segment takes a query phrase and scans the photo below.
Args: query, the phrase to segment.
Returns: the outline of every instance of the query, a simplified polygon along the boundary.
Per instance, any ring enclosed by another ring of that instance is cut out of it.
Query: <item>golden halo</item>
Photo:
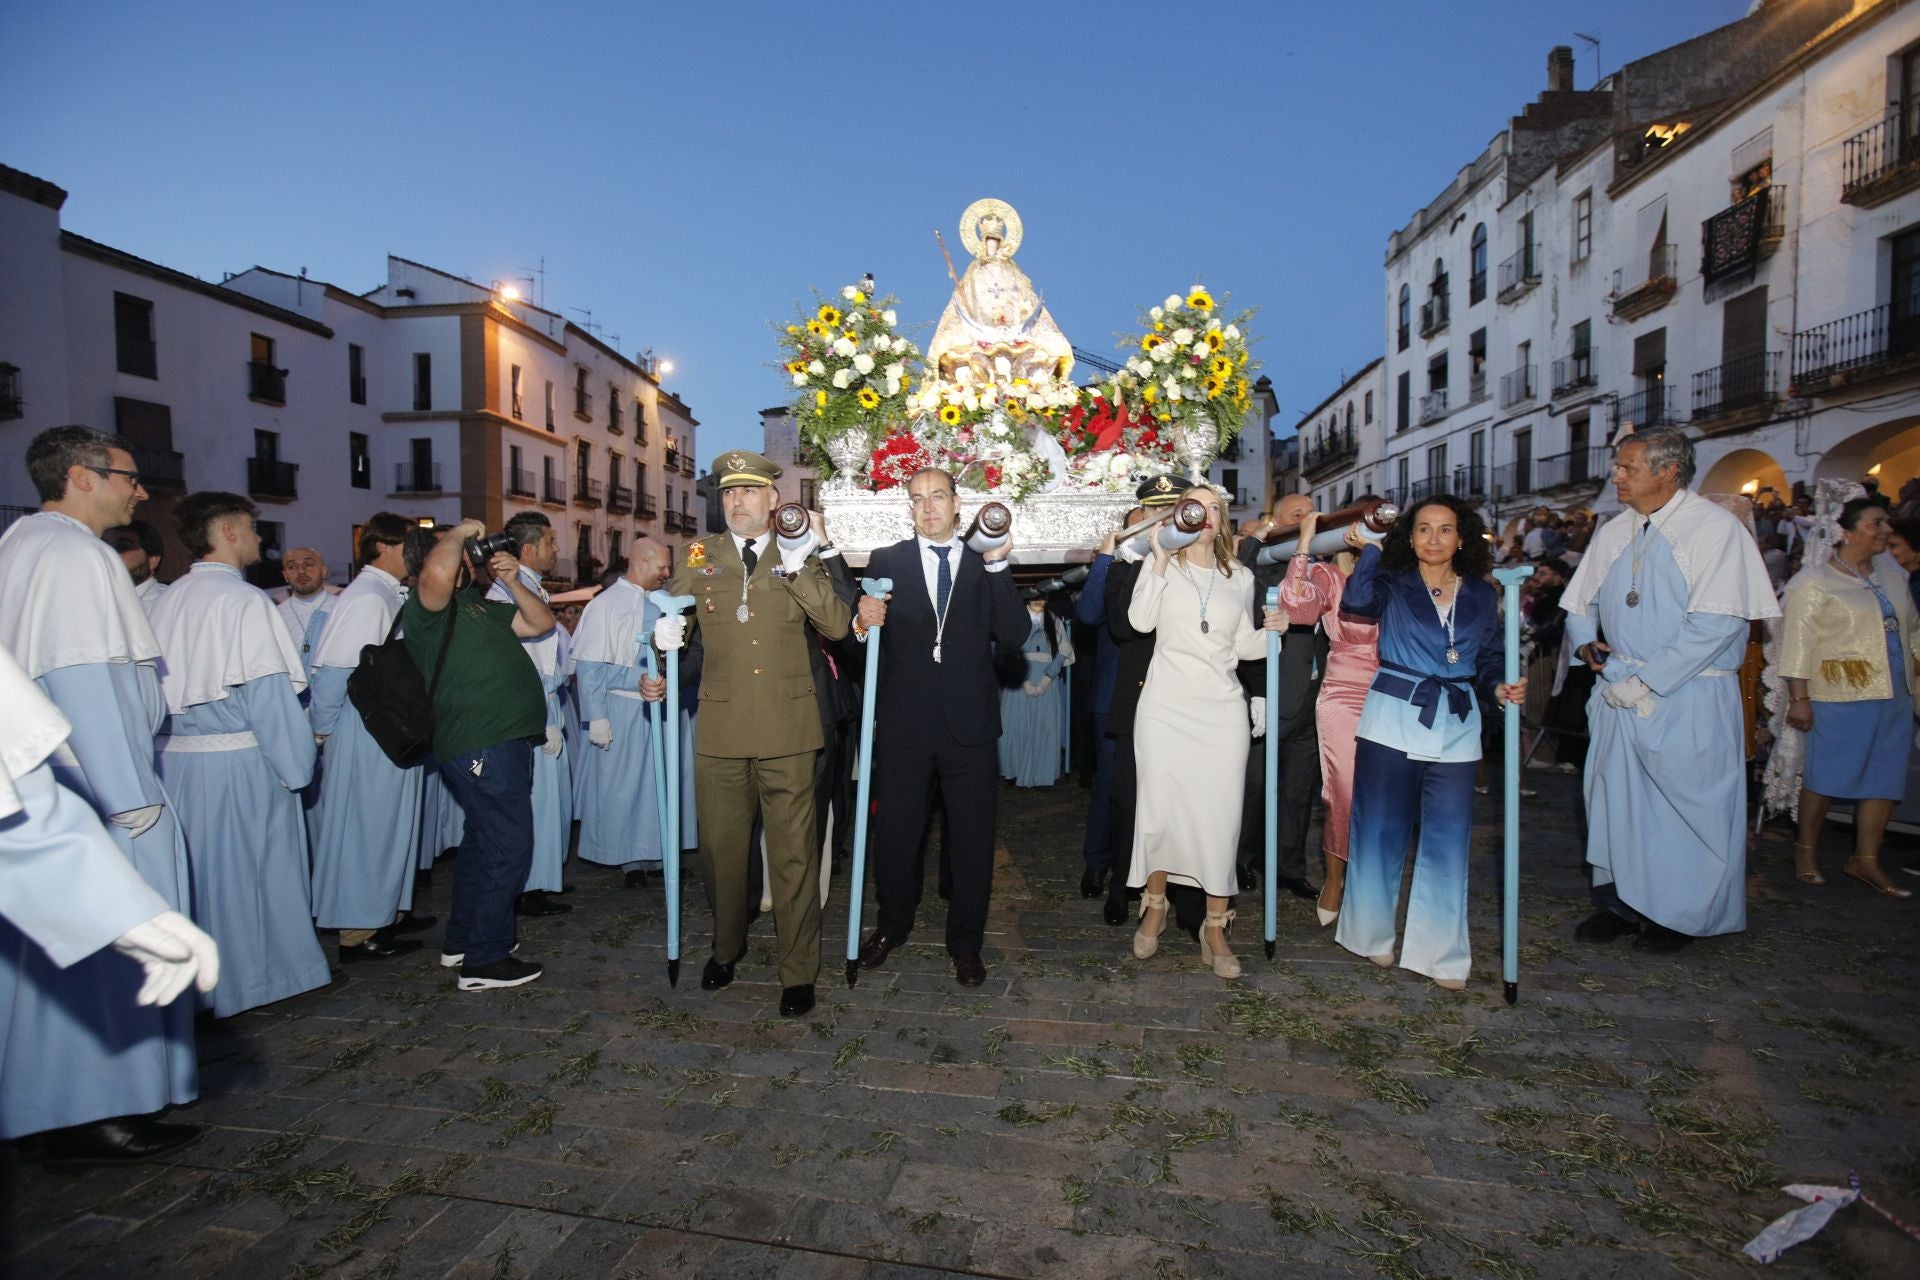
[[[1023,235],[1023,225],[1017,212],[1006,202],[993,198],[983,198],[972,203],[962,214],[959,231],[962,243],[973,258],[982,258],[983,246],[977,229],[981,220],[990,215],[998,216],[1006,223],[1006,230],[1001,252],[1002,256],[1011,258],[1020,246]]]

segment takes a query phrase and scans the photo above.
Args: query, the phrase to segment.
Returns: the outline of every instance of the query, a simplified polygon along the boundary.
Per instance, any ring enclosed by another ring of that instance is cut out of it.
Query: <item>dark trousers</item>
[[[485,966],[507,957],[517,938],[514,903],[525,883],[533,852],[534,834],[531,798],[532,745],[523,740],[495,744],[465,757],[439,761],[441,776],[465,815],[464,833],[455,865],[444,952],[465,955],[465,966]]]
[[[873,846],[879,930],[891,939],[904,940],[911,931],[923,892],[922,840],[927,826],[934,784],[938,780],[946,822],[942,847],[952,878],[946,933],[947,948],[954,954],[978,953],[982,946],[992,881],[998,760],[996,742],[962,745],[941,729],[929,735],[890,735],[876,744],[872,791],[877,798]]]
[[[1276,855],[1277,877],[1286,880],[1304,880],[1307,875],[1305,854],[1314,801],[1320,792],[1321,778],[1317,724],[1311,699],[1302,714],[1269,723],[1268,731],[1279,751]],[[1265,786],[1266,739],[1256,739],[1251,742],[1246,771],[1238,859],[1242,864],[1263,865],[1266,817]]]
[[[818,754],[815,771],[816,842],[825,840],[827,821],[831,813],[833,847],[822,856],[836,859],[851,849],[854,820],[853,803],[852,754],[857,748],[857,722],[841,722],[826,727],[824,749]]]
[[[1109,839],[1111,794],[1117,753],[1115,742],[1106,732],[1107,713],[1096,712],[1091,716],[1095,763],[1083,849],[1083,859],[1088,870],[1099,872],[1107,871],[1112,865]]]

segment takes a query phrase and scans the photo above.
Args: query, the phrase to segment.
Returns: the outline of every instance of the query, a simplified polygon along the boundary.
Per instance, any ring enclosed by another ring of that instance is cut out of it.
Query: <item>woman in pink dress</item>
[[[1309,565],[1305,558],[1294,559],[1282,596],[1313,589],[1328,600],[1321,622],[1329,639],[1329,650],[1316,711],[1326,817],[1321,833],[1326,872],[1315,914],[1323,927],[1337,919],[1343,894],[1348,851],[1357,727],[1378,664],[1378,622],[1344,615],[1339,608],[1346,573],[1351,571],[1351,556],[1342,555],[1340,568],[1323,564]],[[1357,522],[1347,530],[1347,544],[1356,549],[1364,545]],[[1303,526],[1302,545],[1312,536]]]

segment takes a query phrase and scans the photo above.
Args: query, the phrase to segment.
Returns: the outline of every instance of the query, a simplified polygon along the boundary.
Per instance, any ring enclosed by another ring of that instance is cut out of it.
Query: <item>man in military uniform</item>
[[[782,548],[770,529],[780,468],[756,453],[733,450],[714,462],[728,534],[691,543],[671,582],[672,594],[695,597],[691,624],[699,628],[704,653],[695,742],[694,781],[701,852],[714,897],[714,950],[702,973],[703,989],[728,986],[747,944],[749,863],[756,813],[764,826],[783,989],[780,1012],[791,1017],[813,1009],[819,966],[819,844],[815,824],[815,757],[824,740],[809,657],[816,643],[808,628],[833,641],[847,635],[851,614],[818,558],[815,537],[793,551]],[[684,644],[684,619],[663,619],[655,628],[660,648]]]

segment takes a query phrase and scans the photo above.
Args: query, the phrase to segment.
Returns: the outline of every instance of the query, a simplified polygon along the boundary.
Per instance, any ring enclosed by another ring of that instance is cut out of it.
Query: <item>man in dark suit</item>
[[[1314,801],[1321,789],[1316,705],[1330,643],[1316,616],[1308,622],[1293,609],[1294,625],[1279,653],[1278,706],[1266,706],[1266,661],[1241,662],[1238,675],[1254,706],[1254,743],[1247,760],[1238,862],[1240,889],[1252,890],[1257,882],[1256,869],[1264,863],[1266,746],[1261,733],[1273,735],[1279,754],[1276,854],[1276,885],[1299,898],[1317,898],[1319,890],[1307,878],[1305,852]],[[1256,625],[1263,616],[1267,589],[1279,586],[1290,566],[1287,560],[1259,567],[1253,563],[1262,543],[1258,536],[1244,537],[1237,558],[1253,569],[1255,586],[1253,608]],[[1294,526],[1314,511],[1311,497],[1294,493],[1279,500],[1265,528]]]
[[[907,485],[916,537],[873,552],[866,575],[893,580],[888,599],[862,598],[856,619],[856,635],[883,623],[887,626],[877,671],[869,669],[867,679],[877,679],[873,788],[877,803],[874,850],[879,925],[862,946],[858,960],[865,969],[877,968],[910,933],[922,894],[921,840],[927,824],[931,788],[938,779],[946,818],[945,849],[953,878],[945,938],[959,983],[975,987],[986,980],[981,952],[992,879],[1000,697],[993,670],[994,644],[1017,650],[1028,636],[1031,621],[1008,572],[1011,539],[983,555],[966,548],[958,532],[958,504],[953,478],[943,470],[923,469]]]

